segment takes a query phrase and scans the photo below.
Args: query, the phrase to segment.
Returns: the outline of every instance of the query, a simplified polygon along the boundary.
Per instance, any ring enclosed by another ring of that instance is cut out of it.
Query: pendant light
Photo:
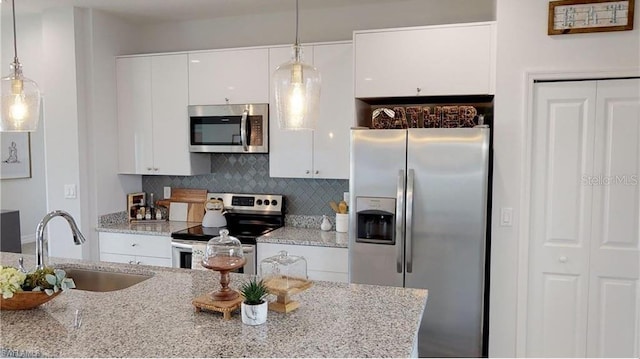
[[[1,102],[0,125],[0,132],[32,132],[36,130],[38,124],[40,108],[40,92],[36,83],[22,75],[22,66],[18,60],[17,51],[15,10],[15,0],[12,0],[13,26],[14,54],[14,62],[10,65],[11,73],[1,79]]]
[[[320,88],[321,80],[319,71],[311,65],[302,62],[302,49],[300,45],[298,33],[298,20],[299,16],[298,5],[298,0],[296,0],[296,34],[295,43],[293,46],[293,56],[292,60],[279,66],[275,71],[273,75],[273,82],[275,97],[275,103],[276,107],[275,112],[280,128],[293,130],[308,129],[314,129],[318,113],[318,106],[320,95]]]

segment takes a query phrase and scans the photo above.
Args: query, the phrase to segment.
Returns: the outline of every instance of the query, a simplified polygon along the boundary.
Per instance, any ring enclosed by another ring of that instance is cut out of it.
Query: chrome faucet
[[[74,219],[69,213],[61,210],[55,210],[45,215],[37,226],[36,233],[36,269],[42,269],[45,267],[44,252],[44,230],[48,222],[55,217],[59,216],[64,218],[68,223],[72,232],[75,245],[80,245],[86,241],[84,237],[78,228]]]

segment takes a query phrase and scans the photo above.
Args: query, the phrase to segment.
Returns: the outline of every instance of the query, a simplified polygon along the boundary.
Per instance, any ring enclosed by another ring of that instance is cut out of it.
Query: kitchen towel
[[[169,212],[169,220],[172,221],[187,221],[188,207],[188,203],[180,202],[172,202],[170,203]]]
[[[192,269],[203,270],[207,270],[207,268],[203,267],[201,263],[204,257],[206,250],[206,243],[201,244],[197,243],[199,244],[193,244],[192,247],[192,260],[191,267]]]

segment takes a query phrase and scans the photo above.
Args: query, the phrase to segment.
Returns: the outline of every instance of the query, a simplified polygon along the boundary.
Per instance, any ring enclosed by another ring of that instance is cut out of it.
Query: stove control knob
[[[277,200],[272,200],[271,203],[272,206],[276,206],[278,204]]]
[[[263,201],[260,199],[259,198],[256,202],[256,205],[262,205]]]
[[[270,203],[270,201],[268,200],[264,200],[264,205],[268,206]]]

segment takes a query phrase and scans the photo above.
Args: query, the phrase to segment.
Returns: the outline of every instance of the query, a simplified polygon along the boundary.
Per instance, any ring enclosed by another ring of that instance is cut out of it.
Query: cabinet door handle
[[[305,173],[306,174],[310,174],[310,170],[306,170]]]
[[[136,264],[139,265],[141,264],[141,261],[136,261]]]
[[[132,260],[127,263],[131,264],[134,264],[134,261]]]
[[[316,170],[315,173],[317,176],[319,174],[319,170]]]
[[[149,171],[152,171],[152,168],[151,167],[147,167],[148,172]]]
[[[158,171],[160,169],[158,168],[153,168],[154,171]]]
[[[138,246],[138,244],[136,243],[132,243],[131,246],[134,247]]]
[[[416,89],[418,96],[420,94],[421,90],[420,86],[419,88],[418,86]]]

